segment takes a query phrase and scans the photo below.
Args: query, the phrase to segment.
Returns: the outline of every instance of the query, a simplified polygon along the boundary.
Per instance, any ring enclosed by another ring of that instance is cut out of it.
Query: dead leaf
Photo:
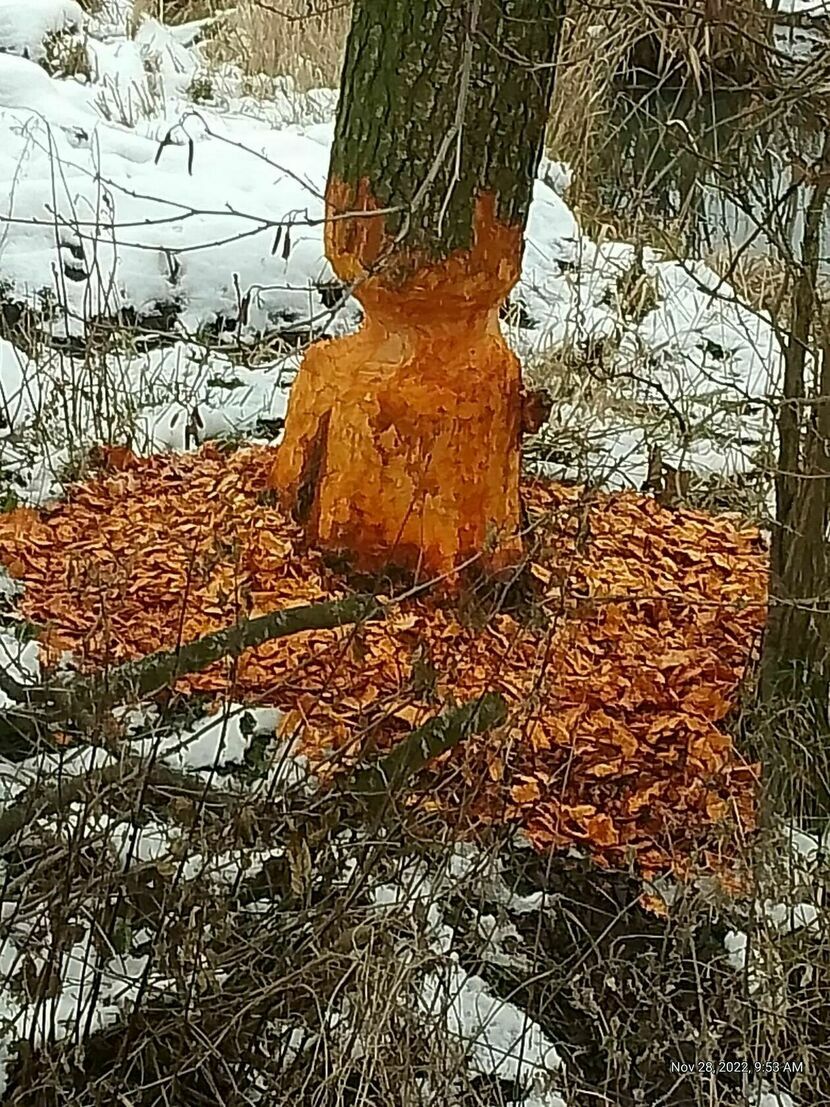
[[[601,847],[613,846],[619,843],[619,834],[610,816],[601,812],[585,820],[584,825],[589,837],[594,844]]]
[[[530,780],[511,787],[511,797],[516,804],[523,805],[535,803],[539,798],[541,794],[541,790],[538,782],[534,780]]]
[[[667,904],[663,897],[655,894],[643,893],[639,898],[638,903],[646,912],[660,918],[664,919],[668,918],[669,913],[669,909]]]

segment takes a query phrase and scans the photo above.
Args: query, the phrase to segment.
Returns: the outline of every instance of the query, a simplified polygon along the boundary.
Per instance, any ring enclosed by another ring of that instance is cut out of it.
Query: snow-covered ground
[[[0,305],[13,343],[0,346],[0,468],[20,501],[37,502],[59,493],[61,481],[84,447],[96,440],[130,438],[139,449],[183,448],[211,436],[279,426],[297,347],[311,333],[336,333],[357,325],[360,307],[350,296],[338,304],[322,242],[322,202],[337,94],[325,88],[299,94],[288,77],[271,81],[266,99],[250,95],[250,82],[231,66],[208,68],[198,42],[200,25],[169,28],[146,18],[131,37],[128,8],[115,0],[88,17],[70,0],[40,0],[33,5],[0,4],[0,206]],[[638,486],[644,480],[649,446],[661,444],[666,462],[707,474],[753,467],[769,429],[766,408],[747,403],[772,389],[781,369],[778,345],[768,322],[739,303],[732,289],[703,264],[668,261],[649,251],[641,261],[654,306],[639,313],[621,291],[638,259],[633,246],[585,237],[561,195],[568,178],[562,167],[545,160],[536,183],[521,281],[514,293],[509,339],[540,380],[556,373],[557,351],[567,347],[583,358],[585,387],[596,373],[591,354],[601,339],[606,359],[599,372],[622,402],[598,411],[583,386],[557,400],[549,439],[574,435],[584,446],[551,470]],[[169,335],[161,349],[146,350],[135,338],[92,342],[94,323],[113,319],[158,331],[160,318]],[[254,370],[241,369],[229,349],[270,337],[276,350]]]

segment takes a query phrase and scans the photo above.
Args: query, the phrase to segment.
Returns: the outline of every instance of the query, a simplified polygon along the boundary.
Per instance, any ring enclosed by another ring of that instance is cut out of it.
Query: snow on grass
[[[91,1033],[118,1022],[143,991],[142,979],[147,968],[147,957],[118,952],[110,946],[102,948],[93,935],[103,936],[93,920],[81,914],[68,922],[65,934],[71,940],[59,942],[49,933],[45,915],[24,917],[5,908],[17,906],[6,899],[4,903],[4,935],[0,941],[0,1094],[8,1078],[4,1062],[9,1058],[12,1042],[23,1040],[36,1049],[49,1041],[72,1040],[80,1043]],[[24,970],[30,974],[49,974],[50,987],[29,998],[19,977]]]
[[[435,1022],[444,1022],[450,1035],[459,1042],[467,1054],[469,1067],[474,1072],[516,1082],[548,1107],[565,1107],[563,1099],[552,1093],[543,1094],[552,1074],[561,1069],[562,1061],[554,1045],[546,1036],[539,1025],[513,1004],[495,997],[482,978],[467,973],[458,965],[449,962],[441,971],[429,974],[425,977],[419,1003],[426,1018]]]
[[[151,707],[124,709],[117,714],[123,720],[130,738],[128,752],[144,759],[150,764],[161,763],[180,772],[201,774],[207,778],[216,773],[221,774],[223,787],[246,789],[253,795],[274,796],[280,792],[300,786],[313,791],[315,783],[306,758],[297,752],[293,737],[278,737],[282,720],[282,713],[276,709],[228,702],[216,713],[204,716],[191,724],[171,730],[156,728],[155,712]],[[135,731],[150,731],[142,737],[135,737]]]
[[[788,844],[792,861],[792,871],[797,880],[814,871],[816,866],[820,862],[822,855],[826,855],[828,841],[830,841],[830,824],[825,824],[821,836],[807,833],[794,826],[784,825],[781,830],[782,836]]]
[[[87,1035],[118,1021],[122,1013],[138,996],[147,959],[118,955],[108,958],[100,957],[87,936],[56,957],[56,983],[54,993],[40,998],[37,1003],[21,1006],[14,1016],[8,1037],[29,1040],[37,1047],[49,1039],[58,1040],[69,1036],[81,1042]],[[48,958],[55,956],[50,953],[43,957],[30,954],[34,967],[42,969]]]
[[[748,935],[742,931],[729,930],[724,937],[723,944],[728,956],[727,960],[730,966],[737,972],[743,972],[746,967],[747,959]]]
[[[548,440],[556,453],[566,455],[549,468],[554,475],[593,479],[616,486],[639,486],[646,478],[649,446],[661,445],[667,462],[700,474],[741,474],[762,465],[771,438],[772,412],[765,399],[775,391],[783,366],[781,347],[769,320],[740,303],[731,287],[701,262],[663,261],[654,251],[646,250],[640,260],[634,247],[623,243],[594,244],[582,241],[574,269],[557,278],[549,274],[540,299],[554,305],[551,326],[541,328],[524,351],[538,381],[551,387],[556,397]],[[557,350],[572,348],[584,351],[563,375]],[[640,267],[641,300],[625,292]],[[538,310],[537,300],[525,296],[530,311]],[[569,441],[580,446],[567,456]]]
[[[40,406],[40,376],[37,366],[19,350],[7,341],[0,339],[0,433],[11,434],[29,421]]]
[[[251,431],[259,417],[278,421],[285,409],[282,376],[261,370],[240,371],[220,362],[200,365],[192,340],[206,331],[238,341],[264,334],[340,333],[357,325],[361,308],[351,297],[335,307],[323,290],[334,278],[323,251],[323,198],[337,96],[331,89],[298,94],[289,78],[272,79],[258,99],[250,82],[231,66],[208,68],[198,44],[199,25],[171,29],[145,18],[131,40],[123,5],[113,4],[84,19],[89,77],[58,79],[21,55],[0,54],[0,178],[5,187],[0,238],[0,297],[15,313],[26,309],[50,341],[83,340],[91,319],[164,316],[180,342],[172,354],[108,353],[97,370],[111,395],[127,397],[115,425],[89,430],[81,399],[74,404],[74,436],[43,416],[56,387],[84,397],[87,372],[45,354],[16,368],[3,349],[1,403],[12,408],[19,433],[0,442],[1,462],[10,452],[20,500],[33,503],[56,494],[82,435],[97,439],[125,437],[123,424],[131,423],[140,449],[182,449],[210,436]],[[601,339],[614,348],[609,371],[627,403],[602,413],[582,396],[564,398],[555,408],[552,438],[571,431],[587,443],[581,456],[551,461],[553,472],[580,477],[591,467],[617,483],[641,483],[649,442],[661,441],[673,463],[712,472],[745,470],[769,431],[764,410],[746,412],[747,398],[761,398],[780,377],[780,352],[768,322],[737,303],[730,287],[701,265],[667,261],[647,250],[643,267],[656,288],[656,304],[631,318],[618,287],[636,254],[632,245],[588,239],[562,197],[568,182],[568,168],[544,158],[534,189],[521,280],[512,297],[519,319],[509,327],[511,342],[526,361],[543,359],[559,349],[584,350]],[[32,12],[48,13],[41,39],[68,19],[62,0],[43,0]],[[34,14],[19,23],[20,40],[36,33]],[[147,396],[144,381],[159,376],[158,396]],[[240,382],[224,393],[216,381]],[[4,5],[8,20],[20,7]],[[589,354],[581,377],[590,378]],[[180,377],[186,397],[175,395]]]
[[[161,25],[148,20],[133,40],[89,41],[93,59],[91,83],[55,79],[26,58],[0,53],[0,171],[6,196],[0,237],[0,297],[11,316],[24,314],[52,342],[83,338],[90,319],[136,317],[165,311],[182,338],[208,326],[232,339],[268,331],[299,333],[352,326],[359,315],[354,303],[335,319],[314,285],[334,277],[322,252],[322,197],[330,137],[320,132],[320,121],[332,113],[334,93],[297,97],[286,78],[261,110],[226,77],[229,96],[214,108],[180,99],[200,70],[200,59]],[[285,371],[297,362],[290,357],[272,371],[244,369],[200,345],[181,341],[167,349],[138,353],[128,346],[96,357],[74,357],[42,347],[36,360],[4,341],[0,349],[0,462],[20,501],[38,503],[59,493],[73,459],[91,442],[132,438],[138,450],[183,449],[210,437],[254,431],[258,420],[279,421],[285,412]],[[290,120],[307,117],[309,138]]]
[[[284,418],[287,404],[286,370],[269,372],[233,365],[215,354],[205,357],[205,350],[191,344],[180,343],[172,348],[154,351],[145,359],[135,359],[129,364],[136,395],[151,393],[158,397],[158,402],[141,404],[136,422],[135,441],[140,451],[148,453],[187,449],[189,431],[192,444],[197,445],[209,439],[244,433],[254,437],[259,420],[276,421]]]
[[[826,873],[822,867],[823,852],[820,841],[813,836],[789,826],[779,826],[776,840],[775,867],[769,874],[769,886],[775,887],[776,898],[758,896],[752,900],[749,930],[729,929],[723,940],[727,963],[737,972],[745,974],[750,995],[761,992],[773,997],[784,976],[780,948],[782,942],[790,935],[800,932],[820,937],[826,933],[830,917],[823,905],[826,892]]]
[[[241,297],[249,296],[245,326],[251,332],[328,313],[312,283],[334,277],[322,253],[323,190],[329,157],[325,145],[286,123],[297,112],[296,97],[285,93],[260,120],[244,112],[242,103],[195,106],[185,95],[200,69],[198,54],[180,44],[163,25],[147,20],[132,41],[102,44],[94,50],[94,81],[89,85],[51,79],[40,67],[19,57],[0,55],[0,127],[6,134],[0,168],[8,193],[0,272],[11,300],[46,294],[56,300],[60,317],[52,332],[82,333],[86,319],[130,307],[142,315],[159,303],[179,304],[181,325],[187,333],[218,317],[238,317]],[[283,247],[274,252],[277,227],[292,225]],[[154,111],[146,118],[121,110],[132,103]]]
[[[511,1083],[524,1093],[512,1103],[526,1107],[564,1107],[563,1100],[550,1087],[563,1065],[559,1053],[540,1025],[514,1004],[502,997],[479,975],[467,971],[460,963],[460,943],[470,956],[469,942],[482,963],[528,973],[531,959],[521,950],[525,943],[509,916],[548,909],[546,897],[514,896],[506,882],[502,861],[495,852],[485,851],[473,843],[455,843],[437,865],[421,858],[401,857],[387,871],[364,873],[363,851],[350,833],[343,833],[336,842],[345,855],[337,885],[348,887],[365,883],[369,907],[363,927],[377,927],[379,933],[396,934],[395,963],[401,975],[396,986],[413,991],[415,1005],[431,1041],[447,1044],[451,1056],[461,1056],[469,1075],[482,1075]],[[362,1032],[347,997],[331,1014],[344,1040],[360,1040]]]
[[[80,460],[88,448],[102,441],[129,441],[137,454],[193,449],[208,439],[244,435],[256,437],[259,427],[279,425],[285,414],[292,365],[288,361],[269,369],[252,370],[231,362],[219,352],[186,341],[139,355],[127,353],[86,361],[47,351],[36,364],[7,342],[0,341],[0,456],[3,468],[19,501],[36,505],[59,496],[75,459]]]
[[[184,774],[199,774],[207,781],[214,775],[222,777],[212,782],[229,789],[272,796],[299,785],[314,787],[307,760],[295,752],[291,742],[276,739],[275,733],[281,718],[279,710],[240,704],[226,704],[223,710],[182,727],[161,729],[154,707],[122,709],[113,713],[127,731],[121,749],[126,756],[140,759],[149,769],[159,763]],[[49,747],[22,761],[10,762],[0,758],[0,810],[28,788],[60,780],[66,784],[118,763],[113,753],[99,746],[82,746],[59,751]],[[34,640],[22,644],[4,630],[0,634],[0,665],[16,681],[38,677],[38,644]],[[109,834],[115,824],[109,820],[96,824],[96,834]],[[82,814],[83,804],[72,806],[76,823]],[[8,698],[0,690],[0,709],[10,706]],[[145,737],[135,737],[135,731],[145,731]],[[252,760],[255,744],[258,748],[256,759]],[[66,824],[72,832],[72,818]]]
[[[85,15],[80,5],[73,0],[26,0],[24,5],[17,0],[0,0],[0,43],[5,51],[38,61],[46,56],[46,43],[50,35],[81,29],[85,22]]]

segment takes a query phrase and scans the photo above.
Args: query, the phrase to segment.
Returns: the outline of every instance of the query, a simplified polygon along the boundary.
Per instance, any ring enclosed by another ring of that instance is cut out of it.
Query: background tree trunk
[[[492,565],[518,556],[520,371],[500,332],[498,312],[520,272],[524,230],[545,129],[561,15],[558,0],[366,0],[356,0],[347,49],[327,192],[326,253],[340,278],[352,283],[366,315],[357,334],[315,345],[306,356],[291,394],[285,434],[272,477],[287,503],[304,520],[311,541],[346,554],[362,568],[393,564],[434,574],[450,570],[483,551]]]
[[[779,452],[776,480],[776,525],[771,546],[770,589],[771,599],[761,669],[760,702],[773,718],[772,749],[766,760],[773,778],[783,783],[785,809],[807,818],[830,815],[830,719],[827,712],[830,693],[830,578],[827,545],[830,503],[830,337],[823,322],[825,316],[817,294],[821,235],[830,183],[825,172],[812,189],[793,292],[792,318],[785,356],[784,394],[778,418]],[[822,166],[830,164],[830,135],[825,139]]]

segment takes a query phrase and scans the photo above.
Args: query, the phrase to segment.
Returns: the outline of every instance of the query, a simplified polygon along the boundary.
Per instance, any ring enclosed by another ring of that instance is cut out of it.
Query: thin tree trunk
[[[519,555],[519,500],[520,370],[499,329],[498,311],[520,274],[524,231],[545,129],[561,15],[559,0],[355,0],[327,189],[326,253],[340,278],[351,283],[366,315],[357,334],[315,345],[307,354],[293,388],[273,481],[317,545],[345,553],[360,567],[377,568],[392,564],[436,574],[446,571],[483,552],[491,565],[505,564]]]
[[[830,693],[830,598],[827,541],[830,507],[830,335],[815,331],[821,309],[817,296],[820,245],[828,192],[828,180],[819,178],[813,189],[806,216],[799,270],[794,289],[791,330],[785,356],[784,394],[778,417],[779,453],[776,480],[776,521],[771,550],[770,583],[771,600],[761,668],[760,701],[776,713],[779,740],[775,746],[784,762],[782,778],[787,782],[787,805],[805,815],[830,814],[830,731],[827,700]],[[808,389],[806,371],[811,356],[816,362],[813,387]],[[830,135],[823,146],[822,165],[830,164]]]

